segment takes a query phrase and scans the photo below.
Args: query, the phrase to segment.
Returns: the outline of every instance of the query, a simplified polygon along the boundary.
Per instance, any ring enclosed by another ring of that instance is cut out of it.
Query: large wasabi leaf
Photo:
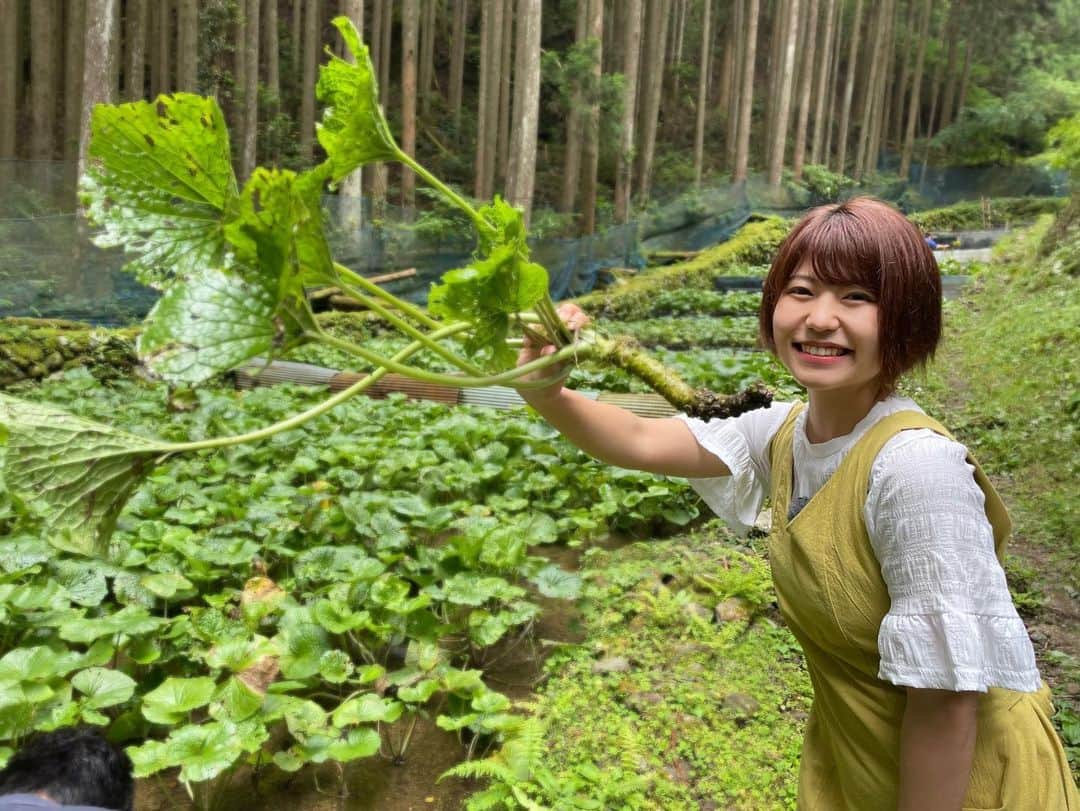
[[[480,209],[479,214],[486,226],[479,229],[478,255],[469,267],[450,271],[443,275],[441,284],[432,285],[428,300],[429,311],[451,320],[463,320],[472,323],[473,329],[465,345],[466,351],[490,370],[499,371],[513,366],[517,353],[506,344],[512,316],[516,313],[530,310],[548,294],[548,275],[543,266],[530,262],[522,213],[496,195],[492,203]]]
[[[114,613],[101,616],[93,616],[66,620],[60,629],[59,636],[66,641],[88,644],[102,638],[120,635],[134,636],[151,633],[168,624],[168,620],[150,615],[144,607],[130,605]]]
[[[130,699],[137,684],[132,678],[117,670],[100,667],[91,667],[76,674],[72,679],[72,686],[84,695],[83,704],[90,709],[101,709],[120,704]]]
[[[99,247],[120,246],[136,257],[125,267],[145,283],[161,287],[170,279],[209,266],[221,265],[225,251],[223,220],[237,194],[225,121],[214,99],[183,93],[159,96],[154,102],[141,101],[127,104],[96,106],[91,117],[90,166],[81,183],[81,195],[90,220],[104,229],[94,238]]]
[[[168,289],[148,316],[137,346],[139,355],[154,372],[171,381],[195,385],[257,356],[272,356],[295,345],[306,328],[312,328],[315,322],[304,296],[304,283],[330,279],[334,271],[321,226],[317,184],[310,178],[299,178],[293,172],[257,169],[246,185],[225,234],[236,252],[224,267],[199,268]]]
[[[401,702],[379,696],[373,693],[364,693],[357,697],[347,699],[334,712],[332,718],[334,725],[341,728],[357,724],[378,722],[393,723],[401,716],[403,709]]]
[[[527,259],[529,255],[527,243],[527,231],[522,212],[497,194],[490,203],[477,210],[482,224],[478,229],[478,253],[482,256],[489,254],[500,245],[513,245],[519,252],[523,259]]]
[[[182,678],[170,677],[157,687],[143,696],[142,711],[145,718],[154,723],[171,725],[181,723],[191,711],[202,707],[210,703],[216,688],[214,680],[209,677]]]
[[[269,271],[260,278],[251,273],[249,278],[209,267],[194,273],[167,290],[147,317],[145,328],[138,340],[138,353],[153,371],[169,381],[196,384],[229,370],[256,356],[272,355],[295,344],[301,330],[295,316],[279,305],[277,281]]]
[[[0,393],[0,441],[5,441],[3,477],[7,486],[26,502],[38,502],[48,541],[59,548],[84,554],[100,554],[105,551],[117,518],[130,493],[157,460],[168,452],[168,445],[77,417],[47,405],[27,402]]]
[[[475,262],[469,267],[450,271],[443,275],[441,284],[433,285],[429,293],[428,304],[430,313],[453,320],[466,320],[474,326],[465,346],[466,352],[494,371],[513,367],[517,354],[506,343],[513,314],[532,308],[548,292],[548,275],[540,265],[523,260],[519,250],[513,245],[500,245],[486,258]]]
[[[246,752],[256,751],[269,734],[260,723],[215,722],[196,725],[189,724],[173,730],[165,741],[152,740],[126,750],[134,765],[134,777],[144,777],[171,767],[181,766],[179,779],[184,782],[198,783],[212,779],[230,767]]]
[[[374,729],[365,727],[349,730],[344,738],[335,740],[328,748],[328,756],[336,761],[344,763],[374,755],[379,751],[381,741],[379,733]]]
[[[540,571],[531,579],[543,596],[551,598],[566,599],[577,599],[580,595],[582,587],[582,579],[580,574],[566,571],[556,564],[551,564]]]
[[[242,261],[237,270],[249,269],[258,275],[277,273],[277,294],[279,298],[303,299],[303,285],[334,282],[333,265],[323,226],[320,197],[325,179],[318,171],[312,171],[299,175],[288,170],[267,169],[260,167],[253,172],[241,193],[235,217],[226,228],[226,236]]]
[[[353,64],[330,53],[330,62],[321,67],[316,92],[319,99],[326,105],[322,122],[317,127],[318,140],[327,153],[331,179],[338,182],[357,168],[373,161],[397,160],[401,154],[379,105],[377,83],[367,47],[363,45],[356,30],[347,17],[336,17],[333,22],[340,32],[346,47],[356,60]]]

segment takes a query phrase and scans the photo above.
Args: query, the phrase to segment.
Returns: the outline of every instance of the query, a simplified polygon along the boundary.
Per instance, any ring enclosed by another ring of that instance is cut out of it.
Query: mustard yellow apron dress
[[[872,464],[884,444],[899,431],[924,427],[950,437],[942,425],[915,410],[894,414],[879,421],[851,449],[834,474],[792,520],[788,520],[792,481],[794,419],[803,406],[796,406],[771,442],[773,536],[769,544],[772,573],[782,615],[803,648],[815,695],[802,749],[797,806],[803,811],[894,811],[897,802],[901,722],[906,702],[906,690],[878,678],[879,658],[877,636],[891,601],[864,524],[863,511]],[[1044,682],[1037,694],[993,688],[979,697],[976,753],[964,809],[1023,811],[1080,811],[1080,801],[1063,748],[1052,725],[1049,690]],[[986,513],[993,527],[997,555],[1001,559],[1010,524],[1006,510],[981,469],[969,458],[986,500]]]

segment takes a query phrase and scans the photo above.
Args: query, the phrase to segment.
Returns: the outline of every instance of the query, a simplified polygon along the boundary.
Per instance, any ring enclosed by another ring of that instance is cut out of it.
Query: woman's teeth
[[[802,344],[802,349],[805,353],[817,356],[826,356],[824,357],[838,356],[846,353],[847,350],[836,347],[825,347]]]

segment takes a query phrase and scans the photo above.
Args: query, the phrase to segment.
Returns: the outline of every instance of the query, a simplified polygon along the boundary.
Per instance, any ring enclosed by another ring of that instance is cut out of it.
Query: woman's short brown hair
[[[888,204],[872,197],[856,197],[841,203],[822,206],[811,210],[782,242],[765,282],[759,320],[762,343],[772,351],[776,349],[772,326],[773,311],[792,273],[808,259],[816,276],[826,283],[858,285],[872,294],[879,307],[879,324],[883,386],[891,390],[904,372],[931,359],[941,335],[941,279],[936,261],[918,228]]]

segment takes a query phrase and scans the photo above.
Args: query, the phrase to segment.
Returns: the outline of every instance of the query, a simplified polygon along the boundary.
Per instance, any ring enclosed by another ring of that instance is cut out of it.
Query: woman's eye
[[[793,295],[811,295],[811,292],[808,288],[800,286],[795,286],[788,288],[787,293]]]
[[[872,295],[864,291],[854,291],[847,294],[846,299],[865,302],[873,302],[873,298]]]

